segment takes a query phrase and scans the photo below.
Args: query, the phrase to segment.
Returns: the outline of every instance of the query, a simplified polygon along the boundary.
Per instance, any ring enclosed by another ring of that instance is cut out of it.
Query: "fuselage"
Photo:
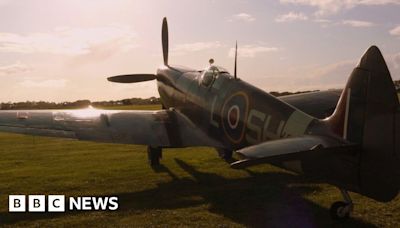
[[[281,138],[306,134],[314,123],[318,122],[318,120],[298,110],[290,105],[259,89],[239,79],[236,79],[223,69],[219,69],[215,77],[205,83],[202,82],[206,79],[205,75],[209,69],[203,71],[199,71],[178,67],[166,67],[158,69],[158,89],[164,108],[174,108],[186,116],[195,124],[211,137],[223,143],[225,149],[235,150],[262,142]]]
[[[327,135],[334,137],[341,137],[331,130],[324,120],[317,119],[280,100],[266,92],[232,76],[228,72],[221,71],[208,86],[203,86],[202,81],[206,71],[197,71],[184,68],[165,67],[157,71],[158,89],[164,108],[173,108],[187,117],[210,137],[221,142],[225,150],[237,150],[249,146],[276,139],[300,136],[308,134]],[[337,155],[333,153],[310,153],[310,155],[271,163],[276,166],[322,180],[329,183],[348,189],[359,192],[357,177],[358,163],[357,156],[347,155]]]

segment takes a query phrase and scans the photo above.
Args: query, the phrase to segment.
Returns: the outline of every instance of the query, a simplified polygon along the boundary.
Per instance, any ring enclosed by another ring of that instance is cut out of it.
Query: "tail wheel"
[[[333,220],[344,220],[349,218],[351,213],[352,213],[354,205],[351,198],[349,194],[346,190],[342,189],[340,189],[342,195],[344,199],[344,201],[338,201],[332,204],[330,210],[330,214]]]
[[[351,210],[349,208],[349,204],[342,201],[338,201],[334,203],[333,203],[330,208],[330,214],[333,220],[341,220],[348,219],[350,215]]]
[[[227,161],[232,160],[233,156],[233,152],[232,150],[222,149],[218,148],[217,150],[218,154],[219,157]]]

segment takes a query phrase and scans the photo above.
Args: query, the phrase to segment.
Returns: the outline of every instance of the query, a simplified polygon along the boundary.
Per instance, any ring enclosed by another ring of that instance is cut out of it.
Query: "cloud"
[[[53,88],[57,89],[65,87],[67,83],[67,80],[65,79],[53,79],[38,81],[37,79],[36,81],[29,79],[27,79],[19,83],[20,86],[28,88]]]
[[[278,74],[273,74],[255,78],[254,83],[258,84],[267,91],[299,91],[320,89],[319,90],[343,88],[352,72],[357,65],[361,56],[358,58],[339,61],[326,64],[316,64],[300,66],[294,66],[286,68],[286,69]],[[384,55],[384,58],[387,64],[393,80],[397,80],[400,79],[400,52],[394,52],[396,53]],[[263,82],[269,82],[267,83],[261,84]]]
[[[389,31],[390,34],[394,36],[400,36],[400,25],[396,27]]]
[[[12,1],[10,0],[0,0],[0,6],[6,5],[10,3]]]
[[[349,60],[341,61],[325,65],[307,68],[303,73],[299,72],[299,74],[307,75],[307,76],[295,82],[300,86],[304,86],[306,88],[316,88],[321,89],[336,88],[340,88],[344,86],[350,75],[353,69],[355,68],[359,61],[358,59]],[[397,53],[386,55],[384,57],[390,71],[391,75],[394,80],[399,79],[400,75],[400,52]]]
[[[336,22],[331,20],[319,18],[317,18],[313,20],[313,21],[320,24],[322,27],[335,26],[343,25],[358,28],[366,28],[375,26],[378,25],[372,22],[360,20],[343,20],[339,22]]]
[[[289,13],[277,16],[275,19],[276,22],[284,22],[299,21],[303,21],[308,20],[308,18],[305,14],[301,13],[289,12]]]
[[[252,22],[256,20],[257,19],[253,16],[249,14],[245,13],[241,13],[233,15],[227,20],[230,22],[235,21],[239,21]]]
[[[400,69],[400,52],[395,54],[391,57],[391,60],[394,68],[399,69]]]
[[[343,88],[352,70],[356,64],[356,61],[343,61],[325,65],[320,65],[308,66],[291,69],[285,74],[279,75],[280,76],[273,75],[263,78],[263,80],[268,82],[268,84],[264,85],[263,88],[268,91],[293,91],[316,90],[316,89],[323,90],[330,89]],[[294,75],[293,72],[297,72]],[[286,83],[281,83],[284,81]]]
[[[319,18],[317,18],[313,20],[316,24],[317,23],[321,25],[321,27],[326,28],[329,26],[333,25],[335,23],[331,20]]]
[[[314,22],[321,23],[330,23],[333,21],[326,19],[315,19]]]
[[[28,72],[32,69],[31,67],[21,63],[17,62],[17,63],[9,65],[4,66],[0,66],[0,75],[10,75],[15,74]]]
[[[319,9],[314,13],[318,16],[322,16],[326,15],[335,14],[341,11],[341,10],[345,10],[353,8],[357,6],[363,5],[368,6],[393,4],[400,5],[400,0],[280,0],[281,3],[289,3],[293,4],[311,6]]]
[[[111,42],[118,41],[119,47],[121,49],[128,49],[136,46],[134,39],[136,35],[132,30],[127,27],[115,26],[110,26],[109,27],[75,28],[60,27],[50,32],[44,33],[30,33],[25,35],[13,33],[0,33],[0,52],[21,53],[25,54],[38,53],[44,53],[68,55],[72,55],[72,56],[88,54],[103,44],[107,45]]]
[[[322,84],[343,84],[346,82],[352,71],[354,67],[355,68],[359,61],[359,59],[355,59],[351,60],[341,61],[334,63],[330,64],[316,67],[311,70],[309,74],[314,81],[318,81]],[[398,79],[400,76],[400,52],[396,52],[398,53],[384,55],[384,58],[393,79]]]
[[[342,23],[343,25],[347,25],[353,27],[371,27],[375,26],[375,24],[371,22],[358,20],[343,20]]]
[[[336,84],[345,83],[352,70],[356,65],[357,64],[357,60],[345,60],[347,61],[342,61],[322,66],[317,67],[311,70],[310,74],[309,75],[313,78],[319,78],[319,79],[321,83]]]
[[[386,55],[384,56],[390,72],[393,79],[396,80],[400,79],[400,52],[397,52],[397,53]]]
[[[252,58],[261,53],[274,52],[278,51],[278,48],[274,47],[270,47],[255,45],[245,45],[238,48],[238,56],[243,57]],[[234,57],[235,53],[235,48],[231,48],[228,53],[228,56],[232,58]]]
[[[209,42],[198,42],[181,44],[175,45],[173,49],[172,47],[171,54],[174,55],[182,55],[187,53],[188,52],[194,52],[201,51],[209,49],[219,48],[223,46],[219,41],[211,41]]]

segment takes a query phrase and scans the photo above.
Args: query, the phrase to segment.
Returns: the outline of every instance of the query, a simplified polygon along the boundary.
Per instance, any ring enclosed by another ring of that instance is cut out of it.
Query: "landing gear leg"
[[[217,150],[219,157],[225,160],[226,161],[231,161],[233,158],[233,152],[232,150],[222,149],[218,148]]]
[[[162,157],[162,148],[158,147],[155,147],[149,146],[147,147],[148,159],[150,166],[155,167],[160,165],[160,160]]]
[[[340,189],[341,192],[344,199],[344,201],[338,201],[332,204],[330,210],[330,212],[332,219],[339,220],[341,220],[348,219],[353,209],[354,204],[353,203],[350,196],[346,190],[342,189]]]

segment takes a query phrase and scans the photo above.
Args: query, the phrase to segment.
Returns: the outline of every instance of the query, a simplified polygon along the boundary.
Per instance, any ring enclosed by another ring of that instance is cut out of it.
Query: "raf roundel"
[[[235,129],[238,126],[240,117],[240,110],[238,106],[236,105],[234,105],[230,107],[228,111],[228,123],[231,129]]]
[[[241,143],[244,137],[245,129],[245,124],[248,112],[248,108],[249,100],[247,94],[243,92],[238,92],[229,97],[225,102],[221,112],[222,120],[222,124],[225,134],[230,141],[236,144]]]

